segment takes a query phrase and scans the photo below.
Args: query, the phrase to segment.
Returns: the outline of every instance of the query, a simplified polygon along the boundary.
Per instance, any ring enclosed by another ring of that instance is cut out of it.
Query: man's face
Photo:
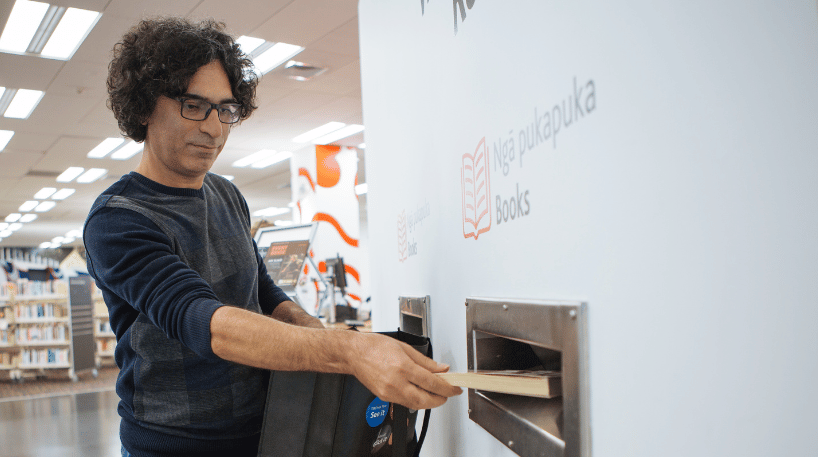
[[[179,101],[161,95],[157,100],[155,109],[148,120],[144,154],[149,154],[154,170],[164,177],[164,181],[181,184],[186,181],[201,179],[210,169],[223,148],[230,130],[230,125],[219,122],[217,111],[213,109],[205,120],[195,121],[183,118],[180,113],[181,105]],[[185,97],[198,98],[214,103],[235,102],[227,76],[220,62],[214,61],[199,68],[190,81]]]

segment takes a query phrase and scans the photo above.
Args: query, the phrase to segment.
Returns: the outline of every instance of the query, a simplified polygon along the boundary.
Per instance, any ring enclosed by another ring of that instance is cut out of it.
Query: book
[[[487,370],[485,371],[458,373],[436,373],[443,379],[453,385],[466,388],[525,396],[545,398],[561,397],[561,373],[557,371],[535,370]]]
[[[480,234],[487,232],[491,227],[491,209],[489,167],[489,154],[484,137],[479,143],[473,155],[468,153],[462,155],[461,181],[462,195],[463,233],[465,238],[473,237],[476,241]]]

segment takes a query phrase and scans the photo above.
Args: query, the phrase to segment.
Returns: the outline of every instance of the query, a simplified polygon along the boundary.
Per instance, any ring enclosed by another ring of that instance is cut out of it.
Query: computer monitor
[[[316,224],[305,224],[296,226],[282,227],[267,227],[259,229],[255,238],[260,253],[264,259],[268,273],[277,285],[288,294],[294,294],[297,283],[305,261],[308,255],[310,246],[315,234]]]
[[[344,262],[342,257],[338,256],[335,258],[331,258],[326,260],[326,264],[328,268],[332,268],[333,270],[334,285],[339,288],[342,294],[345,293],[346,283],[346,276]]]

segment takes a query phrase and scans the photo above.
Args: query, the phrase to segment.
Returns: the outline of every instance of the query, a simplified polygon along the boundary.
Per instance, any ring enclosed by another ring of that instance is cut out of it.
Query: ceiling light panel
[[[345,126],[346,124],[339,122],[330,122],[321,126],[304,133],[298,136],[293,138],[292,141],[296,143],[306,143],[311,141],[314,139],[338,130]]]
[[[0,130],[0,151],[4,150],[4,149],[7,145],[13,136],[14,135],[14,131],[2,130]]]
[[[49,211],[55,207],[56,203],[53,201],[44,201],[40,203],[34,208],[35,213],[36,212],[45,212]]]
[[[75,193],[75,189],[69,188],[63,188],[58,191],[50,197],[54,200],[63,200],[72,195]]]
[[[24,119],[28,118],[44,95],[43,91],[23,89],[18,89],[14,97],[3,115],[8,118]]]
[[[39,2],[23,0],[17,0],[12,10],[8,20],[0,38],[0,50],[18,53],[24,53],[32,40],[49,8],[49,4]]]
[[[34,221],[38,216],[35,214],[25,214],[20,218],[19,222],[24,223],[26,223]]]
[[[70,167],[61,174],[56,178],[56,182],[71,182],[85,171],[83,167]]]
[[[305,48],[298,46],[285,43],[276,43],[256,57],[252,58],[256,73],[260,76],[267,73],[287,61],[294,56],[301,52]]]
[[[46,199],[50,197],[56,192],[57,192],[57,189],[52,187],[46,187],[35,193],[34,198],[37,199],[41,200]]]
[[[326,135],[322,137],[317,138],[312,141],[315,144],[321,145],[325,145],[358,133],[364,130],[364,126],[362,125],[353,124]]]
[[[40,54],[45,57],[68,60],[78,48],[98,20],[101,14],[97,12],[75,8],[68,8]]]
[[[107,169],[92,168],[77,177],[77,183],[91,183],[96,181],[106,175],[108,171]]]
[[[11,223],[16,222],[20,219],[22,215],[19,213],[12,213],[5,217],[5,222]]]
[[[234,161],[232,164],[233,167],[240,168],[246,167],[251,165],[262,160],[265,160],[273,156],[277,152],[274,150],[269,150],[265,149],[249,155],[241,159]]]
[[[243,53],[249,56],[253,53],[254,50],[258,49],[261,45],[265,43],[264,39],[247,36],[241,36],[235,41],[239,45]]]
[[[292,157],[292,153],[285,151],[274,155],[266,159],[258,161],[252,164],[250,168],[258,169],[262,169],[268,167],[272,165],[286,160]]]
[[[21,206],[17,209],[21,212],[28,212],[32,210],[39,205],[40,202],[36,201],[27,201],[20,205]]]
[[[103,158],[122,144],[125,140],[122,138],[107,138],[98,145],[87,154],[87,158]]]
[[[117,160],[126,160],[132,157],[142,151],[144,147],[144,143],[137,143],[133,141],[130,141],[112,154],[110,158]]]
[[[70,59],[88,35],[98,21],[102,14],[98,12],[75,8],[51,5],[47,3],[24,0],[17,0],[7,23],[0,37],[0,51],[64,60]]]

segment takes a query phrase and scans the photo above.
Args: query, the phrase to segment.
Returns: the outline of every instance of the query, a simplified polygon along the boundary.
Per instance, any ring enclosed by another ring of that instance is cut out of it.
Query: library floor
[[[113,389],[117,369],[101,369],[98,378],[92,378],[88,375],[81,375],[79,382],[53,380],[43,381],[27,381],[23,383],[0,382],[0,457],[120,457],[120,445],[118,433],[120,419],[116,411],[118,398]]]

